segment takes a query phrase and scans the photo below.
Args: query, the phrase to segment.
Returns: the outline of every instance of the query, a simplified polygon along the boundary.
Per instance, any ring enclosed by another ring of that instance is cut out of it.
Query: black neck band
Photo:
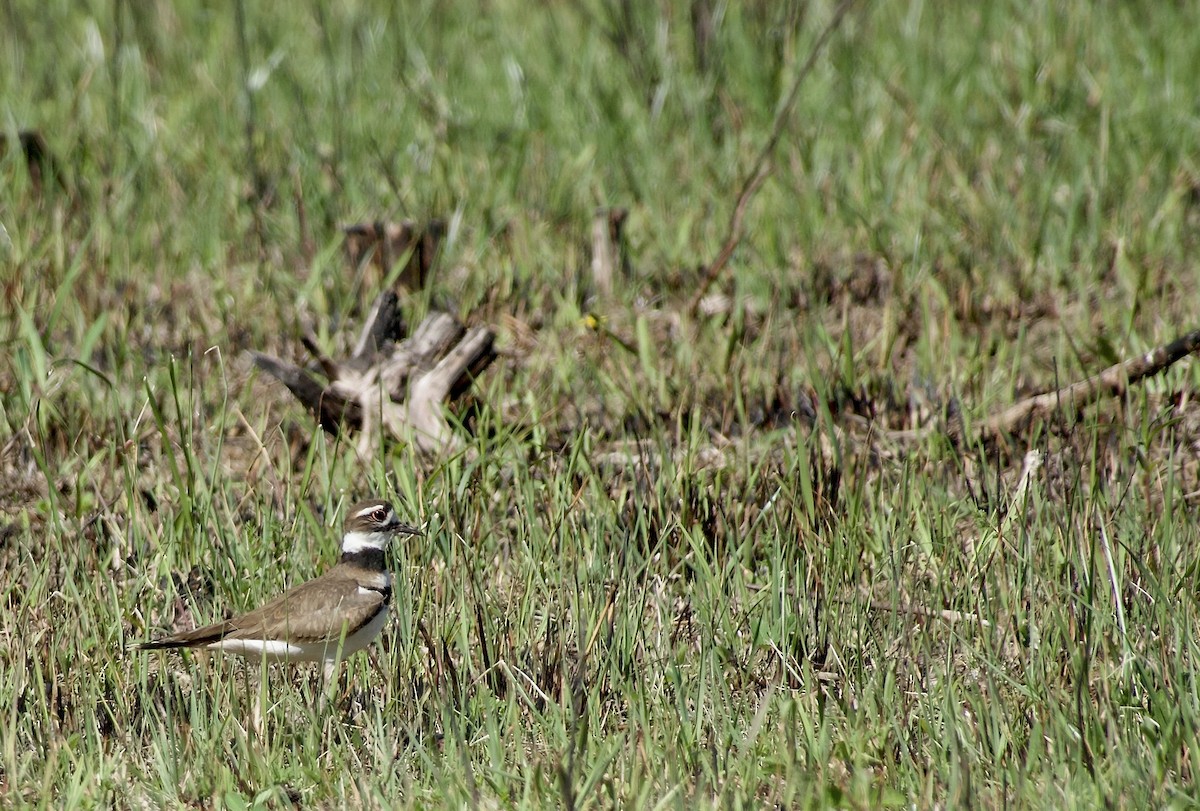
[[[354,565],[372,571],[386,571],[386,563],[384,550],[367,548],[343,553],[341,557],[341,563]]]

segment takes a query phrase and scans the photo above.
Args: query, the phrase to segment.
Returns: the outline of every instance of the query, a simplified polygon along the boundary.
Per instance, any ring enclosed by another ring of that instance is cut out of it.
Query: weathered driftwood
[[[301,340],[316,359],[329,383],[322,385],[306,370],[262,353],[252,353],[256,364],[281,381],[318,419],[325,431],[336,434],[345,429],[360,431],[358,450],[364,457],[370,453],[381,428],[402,441],[413,443],[423,452],[433,454],[457,451],[462,447],[442,412],[442,401],[460,396],[495,357],[492,331],[484,327],[466,328],[451,315],[432,311],[407,339],[396,295],[388,291],[377,298],[350,358],[338,362],[323,355],[310,335]]]
[[[391,271],[393,265],[403,259],[405,264],[396,281],[412,290],[422,289],[429,276],[446,230],[443,220],[434,219],[422,225],[412,221],[392,222],[375,221],[341,226],[345,239],[344,245],[351,264],[360,268],[369,262],[378,268],[382,277]]]

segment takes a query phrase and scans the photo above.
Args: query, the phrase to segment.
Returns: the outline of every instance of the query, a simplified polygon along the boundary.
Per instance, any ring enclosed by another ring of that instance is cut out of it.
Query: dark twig
[[[689,311],[694,318],[705,295],[727,264],[743,235],[742,225],[745,212],[753,196],[769,175],[769,168],[761,165],[743,187],[731,217],[727,232],[727,236],[716,258],[708,267],[702,280],[689,305]]]
[[[258,243],[260,261],[265,261],[267,253],[264,222],[262,218],[261,205],[266,196],[266,181],[259,163],[256,145],[256,111],[255,92],[250,83],[251,71],[245,7],[244,0],[235,0],[234,4],[238,49],[242,72],[243,91],[246,106],[244,124],[244,135],[246,142],[248,168],[251,174],[252,189],[251,200],[251,211]]]
[[[113,5],[113,46],[111,50],[111,57],[108,61],[110,73],[111,88],[110,105],[110,131],[114,133],[123,133],[123,112],[121,94],[122,87],[121,62],[124,45],[124,20],[125,2],[118,0]]]
[[[321,44],[330,93],[335,109],[344,109],[343,89],[337,77],[330,24],[326,12],[325,3],[315,0],[312,4],[321,35]],[[328,164],[335,189],[340,192],[344,187],[341,171],[344,154],[344,117],[336,114],[332,119],[332,137],[333,142],[332,155]]]
[[[309,328],[305,328],[301,335],[301,343],[317,362],[325,376],[334,380],[338,374],[338,366],[334,361],[323,353],[318,344],[316,336]]]
[[[752,198],[770,173],[769,160],[778,144],[797,100],[800,88],[815,66],[818,57],[856,0],[843,0],[835,10],[831,19],[814,43],[805,62],[793,82],[785,102],[776,116],[770,136],[757,157],[741,188],[730,221],[725,240],[715,260],[708,266],[688,308],[691,315],[695,316],[702,300],[725,267],[743,237],[743,223],[745,212]]]

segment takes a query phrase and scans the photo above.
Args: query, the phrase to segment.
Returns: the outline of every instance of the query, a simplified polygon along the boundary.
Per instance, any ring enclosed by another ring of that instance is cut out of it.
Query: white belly
[[[264,659],[271,662],[289,661],[294,662],[327,662],[345,658],[365,648],[379,633],[386,622],[388,612],[386,608],[376,615],[371,621],[354,633],[347,636],[344,641],[334,640],[327,643],[296,643],[278,640],[242,639],[227,639],[209,644],[208,648],[228,653],[241,655],[256,661]]]

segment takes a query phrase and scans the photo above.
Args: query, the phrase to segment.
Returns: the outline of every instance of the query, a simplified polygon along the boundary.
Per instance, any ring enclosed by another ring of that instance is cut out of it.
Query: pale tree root
[[[944,424],[931,424],[912,429],[885,432],[889,439],[900,442],[920,441],[936,433],[944,433],[957,443],[964,439],[981,441],[986,443],[1001,440],[1007,435],[1022,434],[1035,424],[1055,413],[1080,413],[1087,407],[1107,397],[1121,397],[1133,386],[1164,371],[1178,361],[1200,350],[1200,330],[1194,330],[1138,356],[1117,363],[1094,375],[1050,391],[1027,397],[990,416],[976,426],[971,437],[965,436],[960,412],[956,408],[951,411]]]
[[[1106,396],[1122,397],[1130,386],[1161,372],[1176,362],[1200,349],[1200,330],[1194,330],[1175,340],[1157,347],[1144,354],[1113,365],[1093,376],[1053,391],[1033,396],[1020,401],[986,420],[979,428],[979,436],[985,440],[997,438],[1004,434],[1018,431],[1062,408],[1082,409]]]

